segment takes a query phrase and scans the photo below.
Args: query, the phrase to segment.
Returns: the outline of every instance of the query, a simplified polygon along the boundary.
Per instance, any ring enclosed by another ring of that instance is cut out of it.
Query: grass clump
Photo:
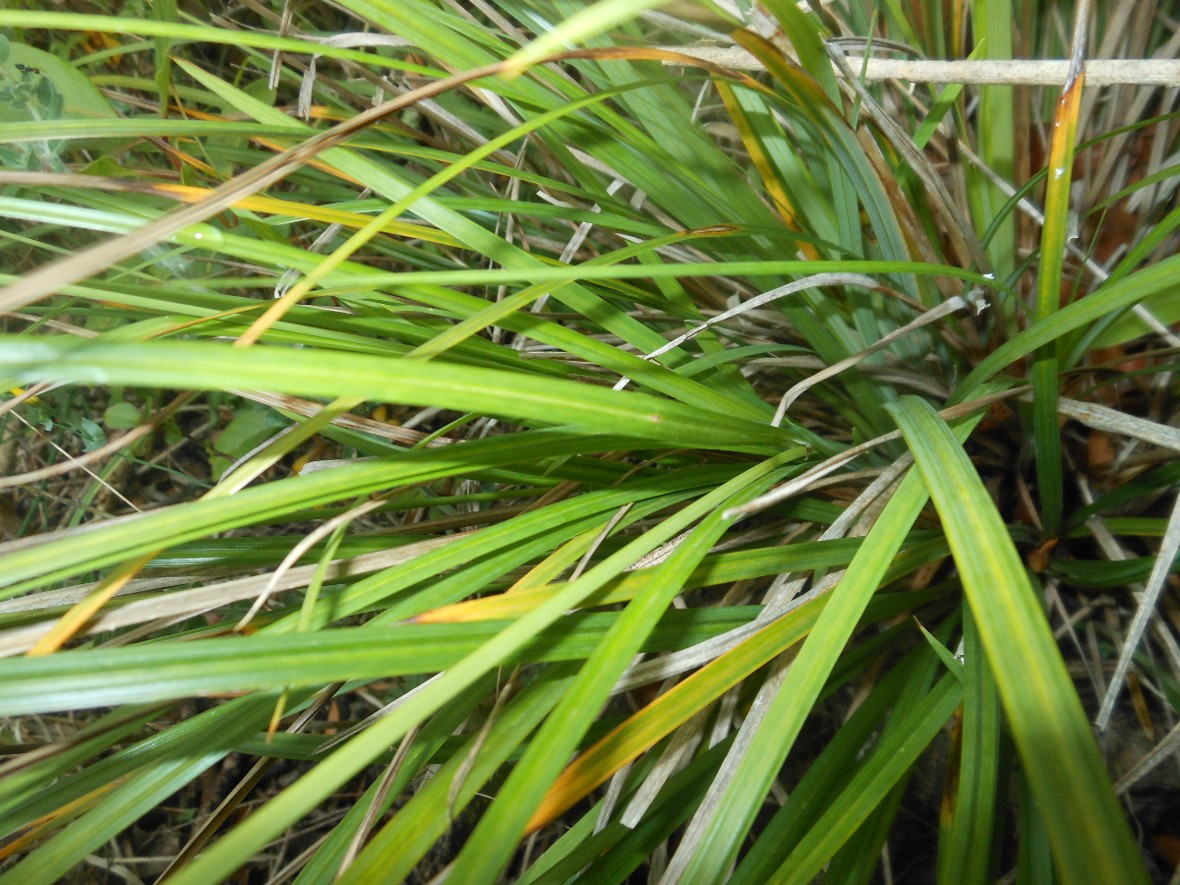
[[[0,799],[7,881],[50,881],[98,870],[131,881],[527,881],[995,881],[1136,882],[1169,875],[1167,804],[1174,806],[1177,687],[1174,562],[1178,546],[1175,246],[1172,94],[1134,85],[1085,89],[1080,58],[1174,56],[1164,13],[1117,25],[1086,6],[971,4],[948,21],[944,4],[696,7],[343,0],[329,7],[242,5],[219,19],[185,2],[49,13],[24,3],[0,13],[6,125],[0,135],[4,414],[0,713],[10,717]],[[1072,77],[1061,86],[912,86],[868,77],[879,52],[943,58],[1075,58]]]

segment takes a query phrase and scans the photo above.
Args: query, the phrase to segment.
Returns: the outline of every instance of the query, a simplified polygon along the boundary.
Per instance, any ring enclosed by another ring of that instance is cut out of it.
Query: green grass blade
[[[956,775],[957,788],[950,811],[950,821],[940,838],[938,881],[947,885],[985,885],[995,879],[992,864],[997,797],[1001,731],[999,701],[992,673],[973,618],[968,611],[964,617],[964,657],[965,685],[963,711],[959,735],[960,757],[950,763]]]
[[[0,375],[18,384],[39,381],[96,381],[133,386],[158,386],[194,389],[220,389],[242,387],[314,397],[335,398],[341,396],[495,414],[545,425],[570,424],[590,431],[616,434],[629,428],[641,439],[660,440],[682,447],[708,447],[718,443],[740,448],[761,444],[780,446],[787,441],[780,430],[723,416],[704,422],[699,410],[643,394],[619,392],[549,378],[400,359],[383,360],[351,354],[270,348],[243,348],[188,343],[158,342],[106,344],[60,339],[14,337],[0,341]]]
[[[0,295],[10,308],[1,337],[0,511],[0,779],[0,876],[17,885],[107,873],[152,879],[165,832],[196,830],[162,877],[183,885],[265,876],[303,884],[431,880],[447,864],[455,882],[603,883],[801,880],[987,882],[1008,873],[1022,882],[1141,881],[1130,839],[1092,751],[1068,678],[1043,663],[1053,644],[1012,546],[1066,602],[1083,598],[1103,655],[1120,643],[1119,601],[1152,571],[1173,569],[1161,507],[1180,477],[1162,421],[1177,411],[1172,371],[1180,212],[1170,210],[1180,113],[1140,114],[1149,92],[1125,85],[1068,92],[1049,151],[1056,88],[875,80],[882,59],[1060,57],[1061,11],[1002,1],[829,4],[741,0],[336,0],[335,4],[256,4],[224,21],[169,0],[87,16],[13,0],[0,13]],[[1111,3],[1111,16],[1086,16],[1104,58],[1175,55],[1167,18]],[[966,402],[988,391],[986,418],[954,407],[949,430],[904,399],[923,466],[901,479],[907,444],[886,406],[913,392],[931,403]],[[1175,705],[1157,634],[1146,634],[1135,659],[1154,715]],[[940,302],[986,291],[991,309],[892,335]],[[731,524],[719,508],[784,479],[780,497],[758,497],[756,517]],[[256,764],[223,805],[249,814],[211,815],[238,760]],[[1017,218],[1048,187],[1044,240]],[[745,49],[764,70],[750,76],[709,61]],[[86,612],[70,646],[31,660],[66,630]],[[1140,813],[1140,853],[1149,852],[1161,825]],[[562,54],[501,76],[547,42]],[[783,390],[792,398],[782,427],[769,426]],[[1060,645],[1073,675],[1084,647]]]
[[[505,627],[495,636],[440,674],[428,689],[408,699],[380,721],[352,739],[230,833],[177,877],[175,882],[193,884],[224,877],[243,863],[259,848],[351,778],[390,743],[401,738],[416,722],[431,714],[533,640],[537,634],[558,621],[637,560],[717,509],[716,492],[683,508],[603,560],[545,603]],[[726,489],[726,497],[734,491],[732,486]]]
[[[1155,294],[1180,285],[1180,255],[1168,257],[1110,284],[1104,285],[1084,298],[1069,304],[1008,340],[982,360],[956,388],[954,399],[958,403],[978,394],[978,385],[998,374],[1017,360],[1085,325],[1106,317],[1120,314],[1139,302]]]
[[[252,29],[231,29],[210,25],[187,24],[146,17],[92,15],[44,10],[10,10],[0,10],[0,27],[49,29],[158,37],[175,41],[253,46],[257,48],[327,56],[400,69],[406,67],[396,60],[378,53],[365,52],[291,37],[281,37],[274,34]]]
[[[1063,880],[1068,883],[1146,882],[1146,872],[1110,783],[1084,713],[1050,629],[1008,533],[977,473],[949,428],[926,402],[909,396],[888,408],[896,419],[938,510],[992,669],[1026,775],[1043,814]]]
[[[729,521],[721,516],[727,507],[752,498],[767,487],[777,469],[791,457],[771,459],[721,487],[702,501],[715,509],[656,569],[645,591],[629,604],[574,681],[566,698],[549,717],[456,860],[449,877],[458,882],[485,882],[490,872],[503,869],[515,849],[514,834],[518,839],[550,784],[559,773],[624,669],[630,664],[653,623],[681,591],[685,581],[718,538],[727,530]]]
[[[125,648],[83,650],[6,661],[0,695],[0,715],[10,716],[275,687],[312,685],[443,671],[493,638],[507,625],[500,620],[453,624],[409,624],[393,629],[368,627],[211,639],[199,642],[137,645]],[[605,613],[571,615],[559,631],[540,633],[517,650],[513,662],[576,660],[590,656],[616,627],[616,616]],[[703,609],[690,612],[667,612],[665,622],[656,616],[647,625],[649,633],[639,640],[645,651],[666,651],[703,641],[747,621],[752,613],[722,613],[720,618]],[[153,680],[142,680],[143,672],[153,672]]]
[[[1034,320],[1047,320],[1060,309],[1065,246],[1068,238],[1070,193],[1074,149],[1084,76],[1080,69],[1073,70],[1058,103],[1050,151],[1044,222],[1041,241],[1041,264],[1038,276]],[[1058,414],[1059,378],[1059,357],[1056,344],[1048,344],[1038,350],[1034,359],[1032,375],[1034,390],[1033,422],[1038,490],[1040,496],[1042,529],[1047,537],[1056,536],[1063,514],[1062,461]]]
[[[544,679],[528,687],[506,707],[492,725],[483,742],[484,751],[476,755],[474,765],[465,774],[461,788],[453,803],[449,796],[469,754],[477,745],[474,737],[432,776],[414,796],[369,842],[353,864],[339,874],[342,885],[358,885],[384,878],[400,882],[411,873],[418,860],[452,823],[452,814],[464,807],[567,693],[574,674],[572,668],[547,672]]]
[[[56,836],[37,848],[0,877],[2,885],[17,885],[21,883],[59,881],[91,852],[129,826],[147,812],[222,759],[242,740],[265,722],[266,712],[273,704],[273,698],[257,696],[233,718],[222,716],[221,726],[215,734],[201,734],[198,741],[192,734],[177,752],[141,767],[124,783],[120,784],[100,805],[69,824]]]
[[[928,498],[916,474],[907,477],[892,496],[845,573],[772,700],[760,728],[747,740],[745,750],[723,782],[715,783],[717,797],[707,817],[695,819],[684,839],[694,847],[690,858],[678,853],[670,868],[685,881],[718,881],[736,854],[807,715],[872,595],[876,592],[888,565]]]
[[[1005,181],[1015,184],[1015,152],[1016,140],[1014,86],[990,85],[979,88],[980,105],[975,113],[986,123],[977,127],[979,156],[985,164]],[[972,29],[976,43],[976,52],[981,58],[1005,60],[1014,58],[1013,2],[1009,0],[974,0],[971,4]],[[984,230],[991,226],[1006,202],[1006,196],[980,171],[969,165],[967,169],[968,184],[967,195],[978,230]],[[997,228],[987,246],[988,255],[1000,279],[1006,279],[1013,272],[1016,253],[1016,222],[1010,214]]]
[[[600,0],[598,2],[579,10],[555,27],[547,31],[518,52],[510,60],[509,74],[523,72],[528,66],[550,54],[598,35],[623,22],[632,20],[639,12],[665,4],[670,0]]]
[[[930,682],[922,678],[923,651],[911,652],[876,684],[873,690],[848,718],[791,791],[787,802],[779,810],[738,865],[731,880],[734,885],[753,885],[769,880],[812,827],[814,821],[824,814],[831,798],[847,795],[847,784],[857,770],[859,757],[890,719],[890,710],[898,705],[902,694],[917,686],[925,694]]]
[[[435,764],[438,752],[449,738],[457,734],[485,697],[496,689],[496,678],[489,677],[466,697],[446,707],[422,726],[415,736],[414,743],[381,801],[382,811],[388,811],[391,804],[415,780],[428,774],[428,765]],[[483,745],[494,748],[490,759],[478,759],[491,772],[516,748],[521,737],[516,735],[522,730],[526,733],[553,703],[544,696],[559,697],[563,684],[560,667],[529,687],[512,703],[523,708],[529,717],[522,728],[518,709],[505,709],[493,726],[496,730],[488,736]],[[330,884],[339,880],[354,866],[345,866],[347,853],[373,802],[377,801],[381,779],[376,779],[364,796],[332,832],[295,880],[296,885]],[[468,746],[463,746],[432,774],[410,803],[425,804],[433,811],[434,821],[418,819],[412,836],[402,833],[399,842],[398,862],[411,867],[417,856],[410,846],[412,840],[426,849],[462,809],[462,802],[431,801],[417,798],[423,794],[451,786],[454,770],[466,760]],[[474,771],[468,776],[470,793],[474,794],[483,781],[484,771]],[[404,877],[393,869],[393,861],[383,857],[386,878],[397,881]],[[373,836],[363,847],[364,854],[369,854],[381,836]],[[516,732],[506,730],[504,725],[515,726]],[[477,733],[467,744],[479,739]]]
[[[770,880],[775,883],[805,884],[812,881],[840,846],[856,829],[917,760],[961,702],[962,687],[954,675],[946,675],[927,695],[921,703],[891,729],[888,737],[879,743],[845,788],[816,821],[813,827]]]
[[[34,543],[12,542],[0,547],[7,568],[0,579],[6,597],[30,588],[20,582],[27,579],[56,579],[118,562],[128,557],[149,552],[167,544],[198,539],[212,533],[264,521],[278,513],[322,505],[400,485],[420,483],[466,471],[472,463],[467,457],[473,446],[484,467],[531,462],[546,465],[553,459],[579,452],[595,439],[607,452],[621,444],[618,438],[542,433],[531,439],[522,434],[450,447],[405,453],[394,458],[344,465],[304,477],[295,477],[244,490],[228,498],[190,502],[182,506],[168,507],[90,528],[47,534]]]

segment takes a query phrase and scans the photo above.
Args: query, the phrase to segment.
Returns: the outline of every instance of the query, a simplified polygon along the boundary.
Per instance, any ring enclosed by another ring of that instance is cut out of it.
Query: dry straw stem
[[[1062,85],[1068,77],[1070,61],[1066,60],[928,60],[893,59],[847,55],[849,66],[867,81],[898,80],[926,83],[952,83],[994,85]],[[1180,61],[1152,59],[1093,59],[1085,62],[1085,82],[1087,86],[1139,85],[1180,87]],[[763,70],[763,65],[755,56],[743,49],[735,47],[689,46],[676,50],[701,60],[737,70]],[[837,67],[836,76],[843,76]]]

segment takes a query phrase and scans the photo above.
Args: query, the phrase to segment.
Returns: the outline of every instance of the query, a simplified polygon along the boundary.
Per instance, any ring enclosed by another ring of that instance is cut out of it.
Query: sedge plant
[[[1167,831],[1152,803],[1175,804],[1177,682],[1178,413],[1174,95],[1146,86],[1087,87],[1083,59],[1174,57],[1166,3],[1127,19],[1127,4],[753,3],[379,0],[241,5],[211,18],[207,6],[173,0],[51,12],[30,1],[0,11],[0,292],[5,478],[0,479],[0,711],[6,722],[0,777],[0,883],[78,880],[89,867],[133,881],[416,882],[994,882],[1144,882],[1167,873]],[[1073,58],[1068,79],[1055,86],[882,83],[867,76],[874,58],[893,53],[948,59]]]

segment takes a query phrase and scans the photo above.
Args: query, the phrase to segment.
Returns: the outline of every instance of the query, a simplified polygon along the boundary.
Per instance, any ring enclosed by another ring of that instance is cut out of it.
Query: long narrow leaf
[[[689,856],[683,846],[670,867],[680,881],[711,881],[719,879],[735,856],[806,717],[870,598],[876,591],[888,565],[927,500],[919,479],[913,474],[907,477],[890,499],[852,562],[775,694],[767,700],[768,710],[757,731],[736,745],[744,751],[713,785],[717,797],[706,816],[697,815],[683,843],[692,847]],[[964,433],[974,424],[964,424]]]
[[[909,396],[890,408],[909,446],[941,518],[990,663],[1027,778],[1040,807],[1063,878],[1069,883],[1147,882],[1146,873],[1110,783],[1084,713],[1044,615],[1011,540],[979,476],[949,429],[926,402]]]

